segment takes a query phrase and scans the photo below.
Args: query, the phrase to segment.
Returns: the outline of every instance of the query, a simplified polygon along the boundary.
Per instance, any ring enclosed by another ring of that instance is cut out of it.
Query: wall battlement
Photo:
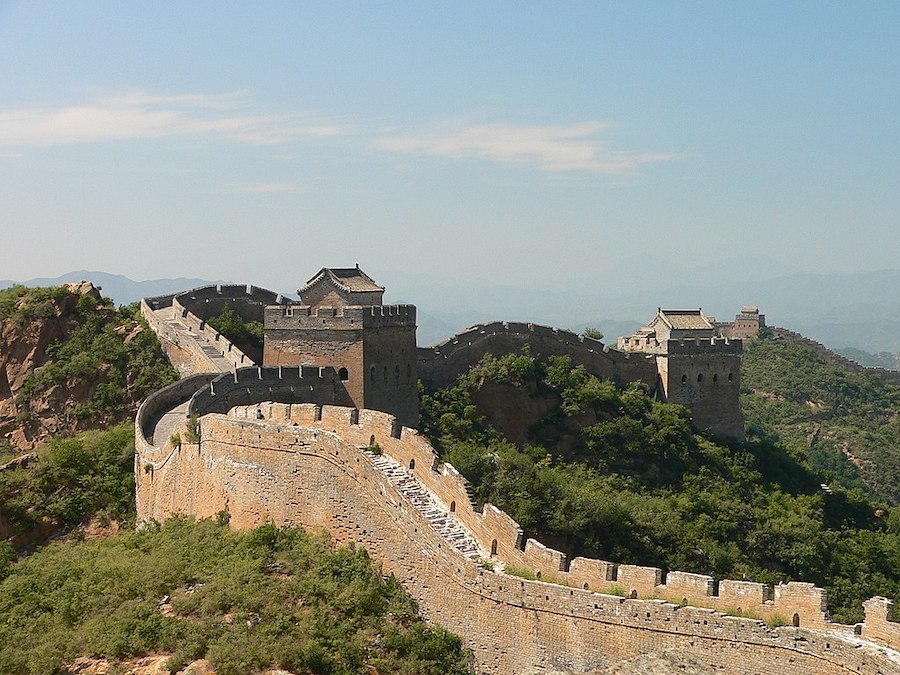
[[[741,339],[732,339],[720,337],[712,338],[687,338],[680,340],[668,340],[667,345],[667,351],[669,355],[686,354],[732,354],[739,355],[743,353],[743,343]]]
[[[220,375],[192,395],[187,411],[187,416],[200,416],[213,412],[225,413],[235,406],[251,404],[261,400],[291,403],[313,403],[320,404],[342,400],[345,395],[336,372],[330,367],[305,366],[294,367],[244,368]]]
[[[266,522],[328,529],[337,542],[355,541],[367,546],[419,601],[425,615],[460,633],[476,652],[480,672],[505,673],[551,670],[582,671],[658,649],[684,648],[708,664],[739,674],[889,673],[900,669],[900,655],[864,642],[867,628],[831,625],[824,610],[824,592],[810,584],[790,583],[770,589],[758,583],[715,581],[706,576],[579,558],[567,565],[564,556],[532,539],[523,542],[522,530],[507,514],[488,504],[480,512],[471,501],[466,481],[449,464],[441,464],[426,440],[385,413],[308,404],[269,404],[240,407],[229,416],[213,414],[201,418],[201,444],[149,448],[138,432],[136,465],[151,467],[137,473],[139,519],[161,518],[178,511],[206,517],[226,508],[235,527],[249,527]],[[505,564],[523,567],[541,578],[535,581],[488,570],[458,553],[376,466],[376,457],[359,449],[374,441],[435,497],[448,516],[460,519],[498,570]],[[877,601],[867,615],[884,618],[867,630],[872,639],[893,638],[885,602]],[[801,627],[768,628],[759,618],[791,623],[795,613]],[[632,595],[634,599],[612,596],[610,591]],[[725,615],[739,608],[744,617]]]
[[[354,329],[388,326],[415,326],[416,316],[416,308],[412,305],[334,306],[321,306],[317,307],[295,304],[283,304],[265,307],[265,325],[271,327],[308,329],[309,328]]]

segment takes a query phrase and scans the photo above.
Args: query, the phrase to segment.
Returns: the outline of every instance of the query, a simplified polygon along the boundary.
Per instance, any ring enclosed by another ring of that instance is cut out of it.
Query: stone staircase
[[[373,457],[373,463],[404,496],[423,516],[442,537],[446,540],[459,552],[470,559],[476,561],[488,557],[480,549],[474,537],[465,529],[460,521],[438,502],[434,495],[400,464],[391,458],[383,455]]]

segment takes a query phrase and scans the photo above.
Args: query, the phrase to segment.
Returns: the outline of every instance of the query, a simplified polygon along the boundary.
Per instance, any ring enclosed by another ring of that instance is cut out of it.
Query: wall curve
[[[600,590],[610,578],[642,588],[658,588],[663,580],[659,570],[624,565],[611,572],[608,562],[576,559],[568,567],[558,553],[530,540],[523,545],[521,531],[510,517],[489,505],[479,514],[471,504],[464,479],[449,465],[440,465],[426,440],[384,413],[306,404],[255,404],[226,415],[212,414],[201,419],[201,443],[156,450],[154,470],[137,472],[139,517],[160,519],[178,511],[206,518],[226,509],[234,526],[244,528],[271,522],[328,531],[337,543],[355,542],[365,546],[419,601],[425,616],[462,635],[476,653],[480,672],[505,674],[560,670],[571,672],[606,666],[651,650],[681,649],[726,673],[885,673],[900,670],[900,655],[859,640],[853,628],[830,624],[825,631],[788,627],[771,629],[758,620],[728,616],[714,610],[674,604],[663,599],[625,599],[575,584],[576,579],[592,579]],[[455,497],[456,514],[479,540],[496,541],[494,562],[507,556],[545,571],[544,581],[531,581],[487,569],[455,549],[378,465],[378,456],[360,450],[374,438],[400,466],[413,466],[408,475],[434,494],[438,504]],[[769,601],[761,585],[732,586],[732,597],[770,602],[784,609],[810,603],[804,616],[816,617],[825,598],[808,584],[783,588]],[[670,572],[665,581],[666,590],[701,595],[712,589],[702,576]],[[555,575],[570,585],[545,583]]]

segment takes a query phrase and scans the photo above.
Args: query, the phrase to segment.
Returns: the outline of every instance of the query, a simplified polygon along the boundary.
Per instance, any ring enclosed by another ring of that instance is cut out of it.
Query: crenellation
[[[148,398],[138,413],[135,432],[138,515],[140,521],[182,511],[206,518],[227,509],[234,527],[245,528],[268,522],[328,530],[336,543],[359,542],[411,591],[428,617],[463,635],[478,657],[479,672],[516,673],[531,669],[581,671],[610,665],[650,650],[688,648],[708,665],[736,673],[820,675],[850,671],[870,674],[900,671],[900,656],[864,640],[900,648],[900,637],[889,600],[875,599],[866,604],[866,624],[854,627],[830,623],[824,591],[810,583],[791,582],[774,588],[748,581],[714,580],[711,576],[582,558],[568,560],[566,555],[526,536],[514,518],[489,503],[479,509],[466,480],[387,404],[406,396],[412,366],[422,378],[448,378],[477,362],[484,353],[510,353],[529,345],[535,355],[567,354],[599,376],[621,382],[644,381],[647,387],[682,385],[699,412],[716,409],[711,401],[717,391],[737,389],[741,341],[706,335],[688,336],[674,323],[665,355],[615,351],[598,341],[558,329],[513,322],[478,325],[431,349],[415,350],[415,307],[380,304],[381,289],[366,277],[355,291],[346,279],[359,270],[337,270],[342,274],[305,287],[306,305],[286,304],[280,296],[264,313],[275,322],[306,322],[310,337],[297,340],[296,363],[286,360],[180,382]],[[186,324],[224,352],[232,352],[231,344],[183,305]],[[200,444],[175,443],[171,431],[183,429],[189,414],[200,415]],[[465,556],[436,524],[453,522],[474,542]],[[241,286],[205,289],[187,301],[205,305],[225,293],[240,298]],[[361,381],[374,382],[378,406],[354,404],[351,397],[362,392]],[[426,495],[435,513],[425,516],[406,491]],[[153,305],[181,306],[180,295],[142,302],[151,315]],[[340,305],[343,292],[371,301],[371,305]],[[500,572],[504,567],[540,577],[534,581]],[[295,323],[284,333],[295,340],[302,324]],[[371,329],[375,338],[365,346],[359,336]],[[257,298],[257,288],[243,287],[244,297]],[[375,442],[383,454],[365,451]],[[390,464],[391,478],[380,465]]]
[[[655,597],[658,588],[662,583],[663,573],[660,568],[625,564],[621,564],[616,567],[614,581],[628,597],[639,598]]]

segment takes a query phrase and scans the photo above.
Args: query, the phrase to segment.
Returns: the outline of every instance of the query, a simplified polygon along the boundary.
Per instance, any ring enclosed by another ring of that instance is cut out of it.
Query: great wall
[[[774,586],[583,558],[572,559],[525,536],[515,520],[489,503],[478,509],[463,478],[450,464],[441,463],[426,439],[392,415],[364,408],[329,405],[341,380],[333,367],[231,368],[224,371],[192,375],[149,397],[140,408],[136,422],[136,477],[139,520],[161,519],[178,512],[207,518],[226,511],[233,526],[246,529],[267,522],[296,525],[327,533],[336,544],[358,543],[404,584],[426,617],[461,635],[475,653],[479,673],[579,672],[606,667],[644,653],[684,650],[718,673],[900,673],[900,624],[893,622],[892,601],[876,597],[865,604],[865,622],[849,627],[830,622],[824,590],[800,581]],[[433,383],[447,382],[491,350],[517,351],[525,343],[538,353],[565,353],[603,377],[624,381],[653,374],[644,355],[620,353],[569,332],[524,324],[498,323],[475,327],[436,347],[418,351],[421,377]],[[147,301],[145,311],[170,334],[162,336],[196,355],[198,363],[215,351],[224,358],[228,344],[198,319],[179,324],[175,316],[162,320]],[[186,426],[191,414],[200,420],[196,444]]]

